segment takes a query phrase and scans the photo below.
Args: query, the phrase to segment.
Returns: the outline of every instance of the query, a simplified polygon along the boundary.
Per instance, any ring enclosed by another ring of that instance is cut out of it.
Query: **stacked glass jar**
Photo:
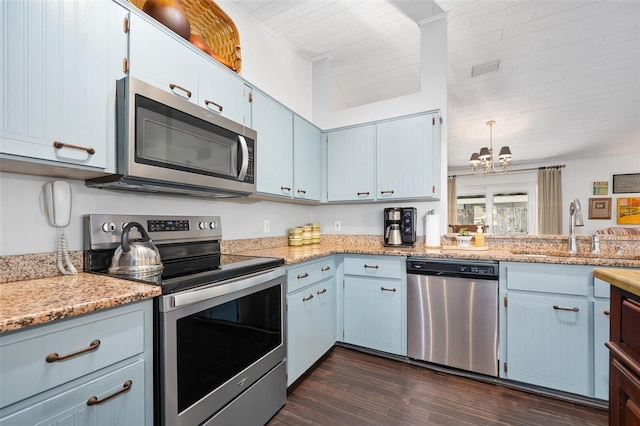
[[[299,246],[315,244],[320,244],[320,223],[311,223],[309,224],[292,228],[289,229],[289,246]]]

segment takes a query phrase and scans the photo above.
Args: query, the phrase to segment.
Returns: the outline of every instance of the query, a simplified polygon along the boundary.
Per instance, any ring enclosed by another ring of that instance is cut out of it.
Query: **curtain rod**
[[[535,167],[522,169],[510,170],[507,172],[510,173],[522,172],[533,171],[553,169],[559,169],[567,167],[564,163],[559,165],[549,166]],[[482,174],[478,174],[476,175],[472,173],[467,173],[469,174],[450,175],[446,177],[451,178],[470,176],[482,176]]]

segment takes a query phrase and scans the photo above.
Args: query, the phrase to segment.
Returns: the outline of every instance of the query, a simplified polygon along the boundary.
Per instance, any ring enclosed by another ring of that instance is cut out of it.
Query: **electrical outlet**
[[[335,221],[334,226],[334,230],[339,231],[341,230],[341,222],[339,221]]]
[[[269,233],[270,231],[270,221],[268,220],[264,220],[264,231],[265,233]]]

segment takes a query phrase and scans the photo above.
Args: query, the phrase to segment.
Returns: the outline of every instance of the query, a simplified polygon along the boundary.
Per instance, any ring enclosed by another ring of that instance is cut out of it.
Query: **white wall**
[[[255,86],[308,120],[312,122],[312,66],[310,62],[294,51],[283,40],[242,11],[229,0],[220,0],[216,2],[234,22],[239,32],[242,52],[242,63],[241,76]]]
[[[70,225],[65,230],[69,243],[69,250],[82,250],[82,216],[93,213],[114,214],[203,215],[220,215],[223,228],[223,238],[227,240],[235,239],[278,236],[286,236],[289,227],[313,222],[313,207],[245,199],[220,201],[194,198],[135,193],[120,192],[86,187],[83,181],[65,179],[71,184],[73,201]],[[6,173],[0,173],[0,256],[18,254],[54,252],[56,250],[55,241],[56,229],[48,225],[47,219],[41,211],[39,196],[43,185],[47,182],[58,179],[36,176]],[[271,232],[264,233],[264,220],[270,220]]]
[[[640,197],[640,193],[632,194],[613,194],[613,174],[640,173],[640,148],[636,156],[616,156],[571,160],[563,162],[568,166],[562,171],[563,189],[563,231],[568,234],[569,222],[568,214],[570,201],[575,198],[579,200],[583,211],[584,227],[576,227],[576,235],[592,235],[599,229],[614,226],[629,226],[616,224],[617,204],[617,199],[621,197]],[[600,198],[607,197],[612,198],[612,220],[588,220],[589,206],[589,198]],[[609,195],[593,195],[593,181],[609,181]]]
[[[622,226],[616,224],[616,202],[618,197],[640,196],[640,194],[613,194],[613,174],[640,173],[640,150],[636,156],[623,155],[593,158],[584,158],[572,160],[556,160],[552,163],[538,164],[522,166],[514,165],[513,169],[566,164],[566,168],[562,169],[563,217],[563,234],[568,234],[569,224],[569,205],[572,199],[577,198],[582,206],[584,222],[584,227],[576,227],[576,235],[592,235],[599,229],[614,226]],[[461,176],[457,178],[458,194],[471,191],[476,187],[484,185],[504,185],[513,190],[517,190],[533,182],[537,183],[537,171],[532,172],[510,173],[503,175],[477,176]],[[612,198],[612,220],[589,220],[589,198]],[[593,196],[593,185],[594,181],[609,181],[609,194]],[[468,170],[455,169],[449,171],[449,174],[467,174]]]

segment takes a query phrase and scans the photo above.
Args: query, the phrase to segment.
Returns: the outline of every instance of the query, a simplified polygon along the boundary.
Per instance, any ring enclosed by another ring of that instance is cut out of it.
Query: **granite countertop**
[[[161,292],[160,287],[101,275],[85,273],[62,276],[55,271],[54,252],[40,255],[8,256],[0,259],[0,333],[11,331],[56,320],[159,296]],[[560,249],[562,241],[558,244],[518,244],[518,237],[505,240],[510,246],[500,246],[501,241],[499,237],[493,242],[494,246],[485,250],[464,250],[449,246],[437,248],[429,248],[419,243],[410,248],[384,247],[380,236],[368,236],[338,235],[324,236],[321,244],[296,247],[285,246],[287,238],[238,240],[224,241],[223,252],[227,253],[280,258],[284,259],[287,266],[336,254],[415,256],[449,259],[485,260],[613,267],[640,268],[640,255],[591,254],[583,252],[578,255],[570,255]],[[82,252],[74,253],[80,264],[82,257]],[[633,240],[628,243],[636,245],[637,241]],[[634,248],[626,252],[638,252]]]
[[[612,269],[604,268],[594,268],[594,277],[601,279],[621,289],[629,292],[638,296],[640,296],[640,271],[638,270]]]
[[[0,283],[0,332],[6,332],[95,311],[150,298],[161,295],[160,287],[136,282],[123,280],[103,275],[80,273],[76,275],[67,275],[5,283]]]
[[[457,249],[452,246],[437,248],[430,248],[418,245],[408,248],[385,247],[380,241],[364,241],[357,239],[351,243],[349,240],[324,242],[318,245],[312,245],[296,247],[289,246],[257,249],[244,251],[240,254],[259,256],[284,258],[286,266],[334,254],[392,255],[403,256],[415,256],[448,259],[486,260],[561,264],[572,265],[581,265],[640,268],[640,259],[622,255],[574,254],[558,251],[492,249],[482,250],[473,250]]]

